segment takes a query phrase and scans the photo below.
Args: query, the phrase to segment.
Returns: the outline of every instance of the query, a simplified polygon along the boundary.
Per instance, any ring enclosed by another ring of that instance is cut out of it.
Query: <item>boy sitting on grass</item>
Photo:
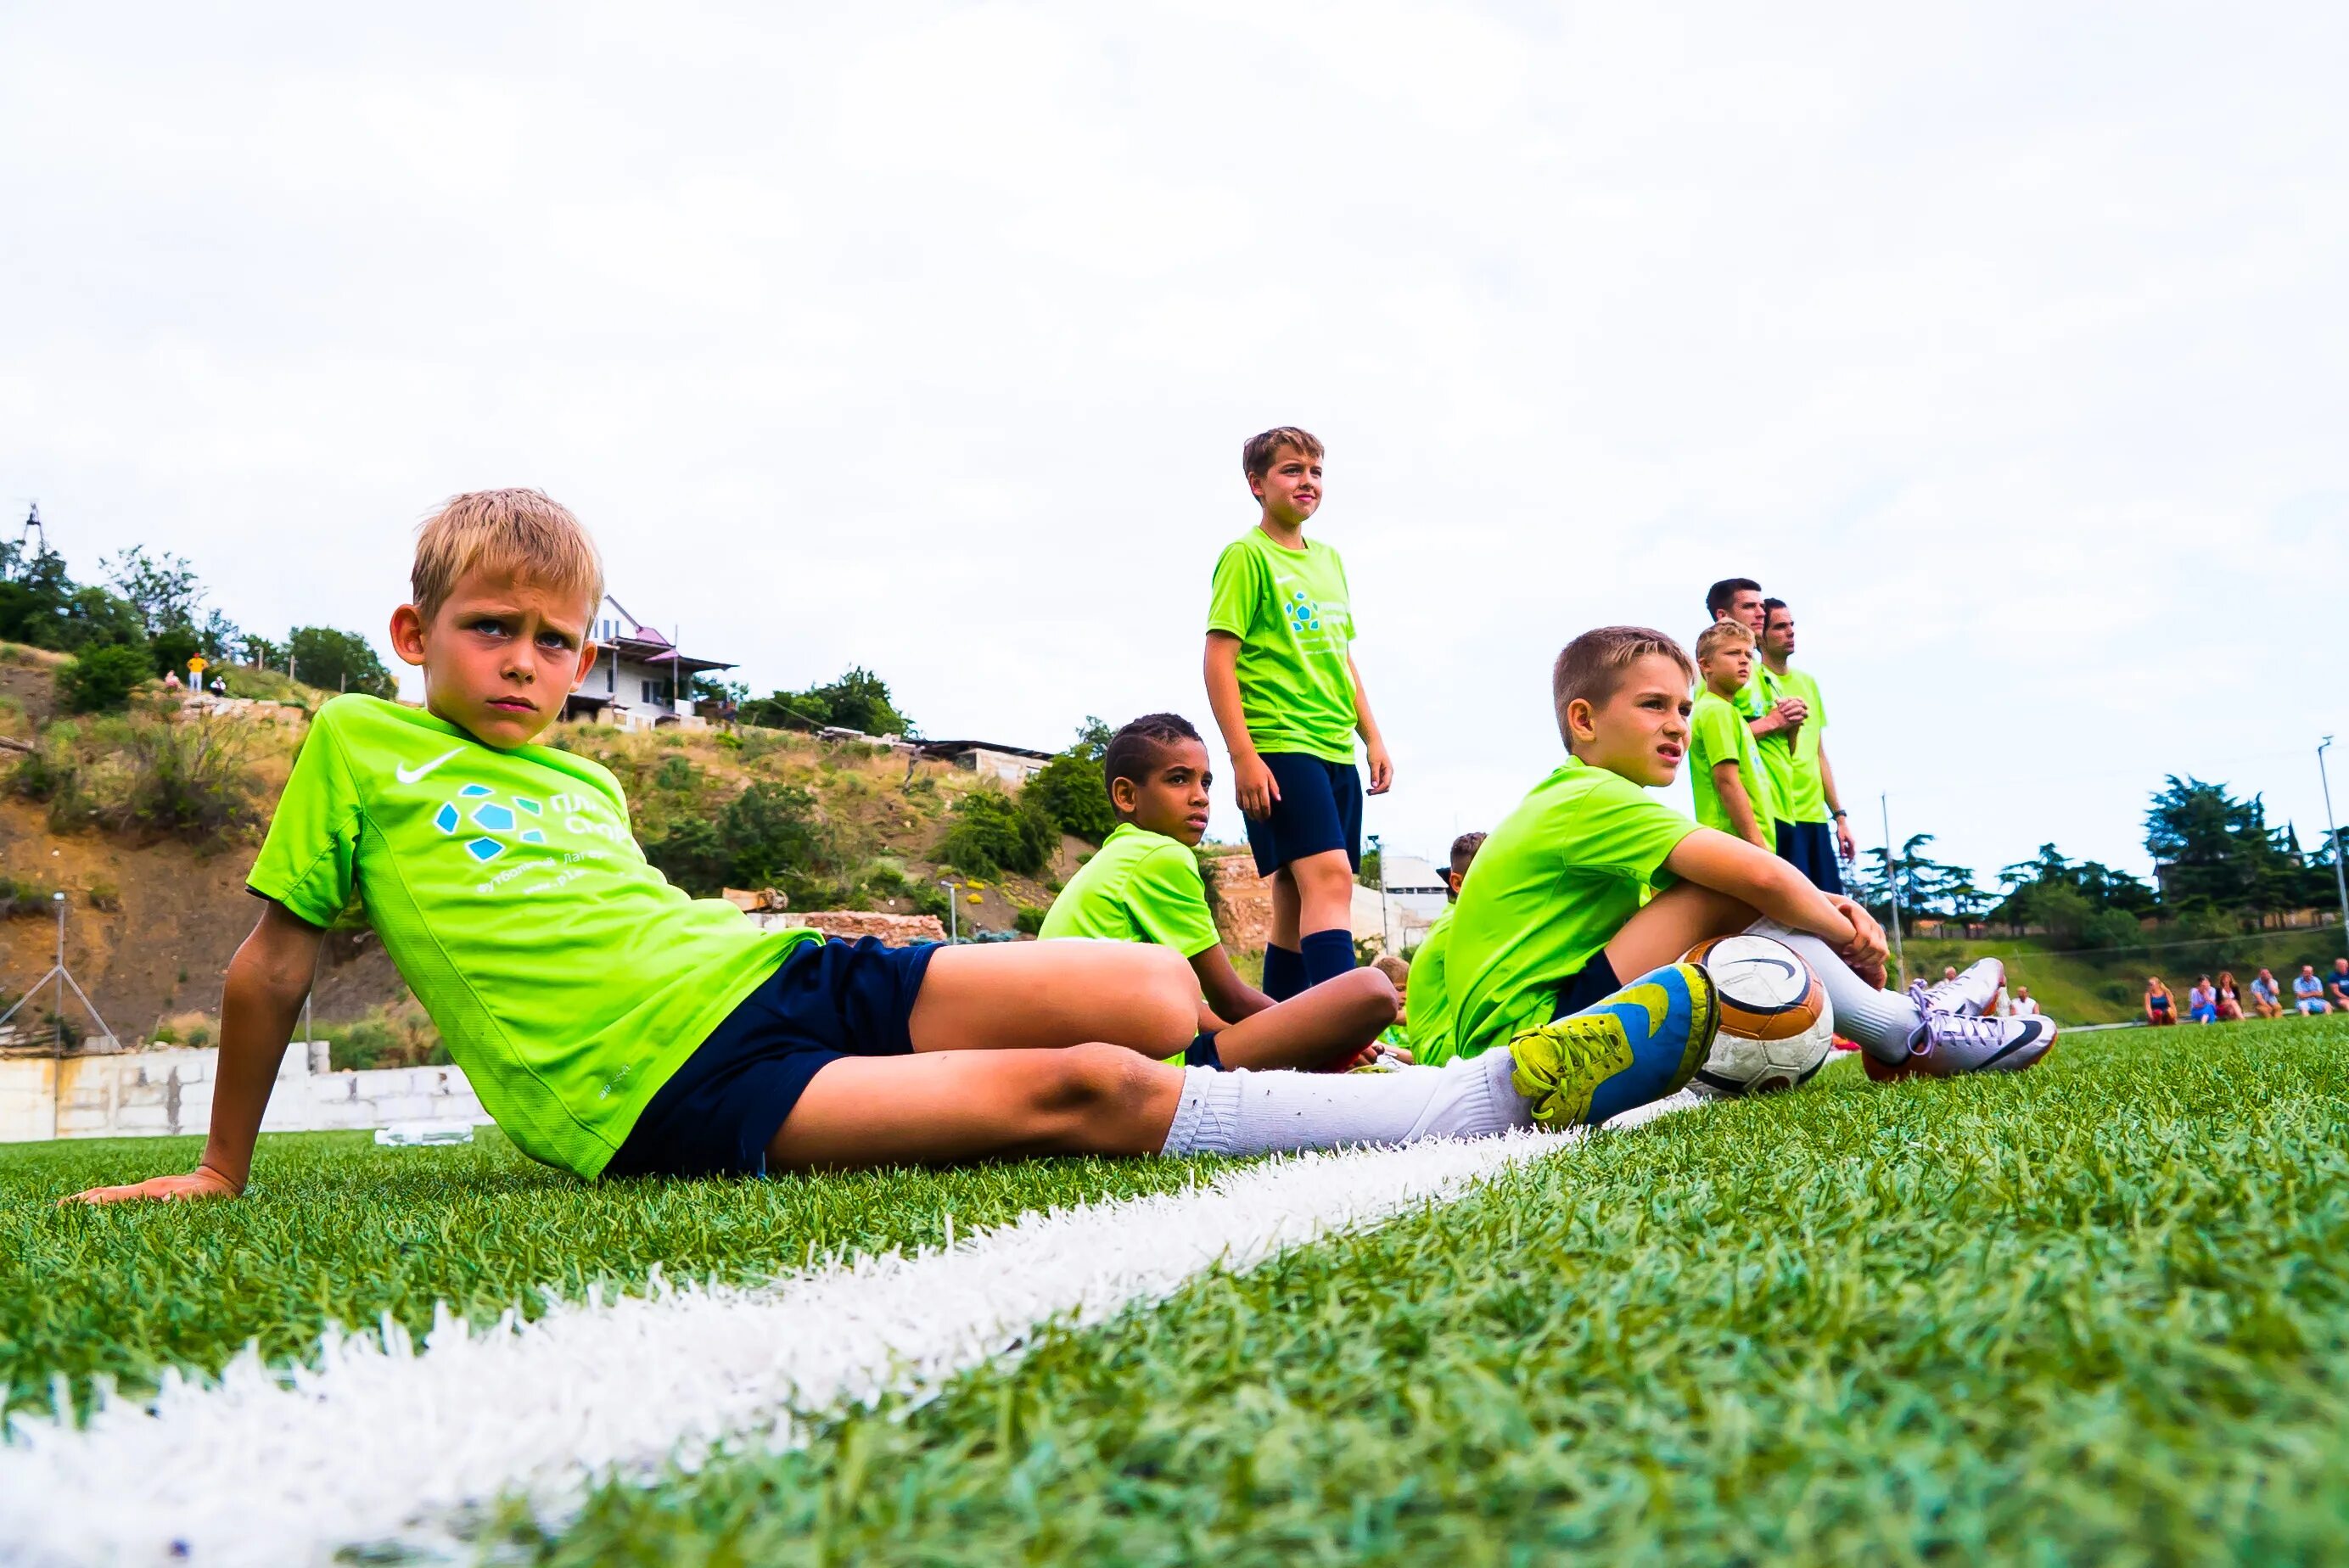
[[[1613,625],[1580,634],[1562,651],[1552,672],[1555,712],[1568,755],[1485,841],[1447,926],[1445,1016],[1430,1022],[1436,1037],[1467,1057],[1540,1030],[1619,989],[1617,977],[1669,963],[1705,938],[1754,929],[1795,947],[1818,974],[1833,1003],[1837,1028],[1864,1047],[1872,1076],[1946,1075],[1985,1068],[2021,1069],[2044,1055],[2056,1032],[2048,1019],[1980,1017],[1996,988],[1995,960],[1930,992],[1920,982],[1906,995],[1882,990],[1886,943],[1878,923],[1849,898],[1820,892],[1795,866],[1745,839],[1691,822],[1648,792],[1671,784],[1689,745],[1692,665],[1671,637],[1645,628]],[[1602,1089],[1593,1118],[1614,1109]]]
[[[1752,632],[1739,620],[1722,619],[1704,629],[1694,645],[1700,685],[1690,717],[1691,771],[1695,820],[1701,824],[1738,837],[1768,852],[1775,853],[1772,798],[1758,744],[1736,704],[1751,679],[1757,651]]]
[[[265,903],[226,976],[211,1132],[196,1170],[78,1194],[84,1202],[238,1196],[246,1189],[262,1118],[329,923],[356,900],[500,1128],[527,1155],[581,1176],[766,1172],[950,1162],[1048,1153],[1233,1154],[1495,1134],[1542,1119],[1560,1123],[1604,1081],[1635,1076],[1650,1099],[1687,1079],[1710,1047],[1714,1009],[1709,977],[1688,965],[1486,1062],[1366,1076],[1232,1071],[1164,1065],[1196,1033],[1198,982],[1180,955],[1153,944],[1102,942],[893,949],[756,927],[723,901],[688,899],[645,862],[617,781],[597,763],[536,743],[596,659],[587,631],[603,587],[595,547],[571,512],[534,490],[459,495],[419,530],[409,602],[393,613],[390,638],[400,658],[424,671],[424,711],[352,694],[327,703],[314,719],[248,883]],[[1663,985],[1678,988],[1673,1006],[1649,1005]]]
[[[1445,876],[1447,908],[1432,926],[1411,960],[1422,1002],[1418,1012],[1405,1012],[1413,1060],[1437,1066],[1457,1055],[1448,1036],[1441,1032],[1449,1021],[1445,967],[1450,927],[1467,873],[1489,834],[1472,830],[1456,836],[1451,847]]]
[[[1240,979],[1225,951],[1209,906],[1195,851],[1208,824],[1213,778],[1206,748],[1196,728],[1177,714],[1153,714],[1129,723],[1112,737],[1102,757],[1104,780],[1118,825],[1054,900],[1039,933],[1044,939],[1091,938],[1159,944],[1185,956],[1202,992],[1198,1037],[1182,1058],[1191,1065],[1256,1068],[1340,1067],[1350,1063],[1396,1017],[1395,992],[1375,973],[1353,970],[1278,1003]]]

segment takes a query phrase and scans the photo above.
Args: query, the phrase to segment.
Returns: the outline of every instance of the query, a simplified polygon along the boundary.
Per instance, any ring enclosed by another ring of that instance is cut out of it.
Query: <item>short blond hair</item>
[[[1410,965],[1407,960],[1398,955],[1381,954],[1374,958],[1372,966],[1398,988],[1403,987],[1408,982]]]
[[[1320,460],[1326,454],[1320,439],[1300,428],[1288,425],[1268,429],[1250,438],[1244,443],[1243,455],[1244,477],[1251,480],[1264,477],[1278,459],[1278,451],[1284,447],[1292,448],[1307,459]]]
[[[502,489],[454,495],[419,527],[411,575],[411,601],[427,622],[432,619],[462,578],[477,572],[504,576],[555,591],[574,591],[590,617],[603,596],[603,567],[595,543],[574,513],[542,491],[529,489]]]
[[[1667,656],[1678,665],[1685,681],[1692,683],[1697,678],[1694,665],[1680,644],[1664,633],[1647,627],[1619,625],[1593,629],[1576,637],[1559,653],[1553,669],[1554,708],[1561,738],[1572,743],[1567,710],[1577,698],[1599,707],[1615,694],[1630,665],[1651,655]]]
[[[1728,619],[1713,623],[1701,633],[1694,645],[1694,655],[1701,663],[1726,645],[1754,645],[1754,639],[1749,627],[1740,621]]]

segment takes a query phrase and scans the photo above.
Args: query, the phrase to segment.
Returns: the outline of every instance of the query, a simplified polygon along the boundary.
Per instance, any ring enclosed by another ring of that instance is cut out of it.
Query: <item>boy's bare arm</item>
[[[1744,841],[1765,850],[1773,848],[1764,842],[1751,800],[1744,788],[1736,759],[1731,758],[1715,764],[1713,769],[1713,785],[1727,815]]]
[[[1830,810],[1840,856],[1846,861],[1856,861],[1856,843],[1847,817],[1840,805],[1839,794],[1831,765],[1822,744],[1818,756],[1824,797]]]
[[[1392,786],[1393,770],[1391,757],[1377,725],[1360,672],[1350,653],[1346,658],[1353,689],[1358,731],[1363,738],[1371,774],[1369,794],[1385,793]]]
[[[1210,708],[1232,759],[1237,798],[1244,814],[1259,819],[1268,818],[1280,794],[1268,765],[1263,762],[1247,730],[1237,674],[1237,660],[1241,640],[1229,633],[1212,631],[1206,634],[1204,672]]]
[[[232,961],[223,991],[221,1039],[209,1135],[202,1160],[194,1171],[123,1186],[90,1189],[69,1200],[98,1203],[129,1200],[238,1196],[247,1185],[254,1144],[281,1061],[313,977],[323,933],[272,901]]]
[[[1220,943],[1189,960],[1209,1006],[1218,1017],[1234,1023],[1275,1006],[1270,996],[1247,984],[1235,970]]]
[[[1857,972],[1879,971],[1889,948],[1879,925],[1855,902],[1825,894],[1791,864],[1725,832],[1700,827],[1682,839],[1664,861],[1665,869],[1682,880],[1733,896],[1759,913],[1791,928],[1820,937]]]

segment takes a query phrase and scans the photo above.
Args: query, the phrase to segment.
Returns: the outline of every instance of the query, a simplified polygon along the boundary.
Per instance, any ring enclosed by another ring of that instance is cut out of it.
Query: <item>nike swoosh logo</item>
[[[452,749],[433,759],[413,769],[403,766],[396,767],[395,773],[398,782],[409,784],[419,781],[450,759],[461,754],[462,748]]]

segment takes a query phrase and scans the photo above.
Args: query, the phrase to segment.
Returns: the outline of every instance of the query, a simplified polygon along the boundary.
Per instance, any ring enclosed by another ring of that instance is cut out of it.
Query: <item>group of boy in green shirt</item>
[[[211,1134],[196,1171],[78,1194],[88,1202],[238,1195],[250,1180],[254,1140],[326,926],[356,908],[375,928],[497,1123],[526,1153],[584,1177],[761,1173],[1053,1153],[1238,1154],[1597,1124],[1678,1090],[1703,1062],[1721,1016],[1711,976],[1682,956],[1702,939],[1751,929],[1776,936],[1812,964],[1878,1077],[2023,1068],[2045,1053],[2052,1024],[1980,1017],[1988,977],[1885,992],[1883,934],[1865,911],[1761,845],[1762,805],[1784,820],[1776,776],[1689,694],[1698,671],[1671,637],[1640,627],[1601,627],[1573,639],[1552,668],[1553,709],[1568,754],[1451,878],[1456,900],[1410,974],[1412,1063],[1372,1073],[1280,1071],[1366,1065],[1399,1010],[1393,985],[1354,963],[1348,913],[1361,837],[1360,738],[1377,794],[1393,773],[1350,653],[1353,613],[1337,552],[1301,532],[1322,496],[1321,443],[1288,426],[1247,442],[1242,467],[1263,516],[1216,563],[1205,670],[1258,868],[1273,879],[1273,929],[1261,988],[1243,982],[1219,944],[1194,849],[1206,829],[1212,777],[1200,734],[1176,715],[1152,715],[1118,732],[1103,762],[1118,826],[1061,893],[1036,944],[899,948],[756,929],[725,903],[688,899],[644,861],[618,782],[596,763],[537,741],[596,661],[590,614],[601,596],[601,560],[574,516],[536,490],[455,496],[419,530],[409,597],[391,617],[394,651],[424,675],[423,709],[346,696],[316,715],[249,882],[264,913],[228,972]],[[1662,803],[1696,728],[1700,755],[1746,799],[1724,831]],[[1780,667],[1775,692],[1803,691],[1811,748],[1825,710]]]

